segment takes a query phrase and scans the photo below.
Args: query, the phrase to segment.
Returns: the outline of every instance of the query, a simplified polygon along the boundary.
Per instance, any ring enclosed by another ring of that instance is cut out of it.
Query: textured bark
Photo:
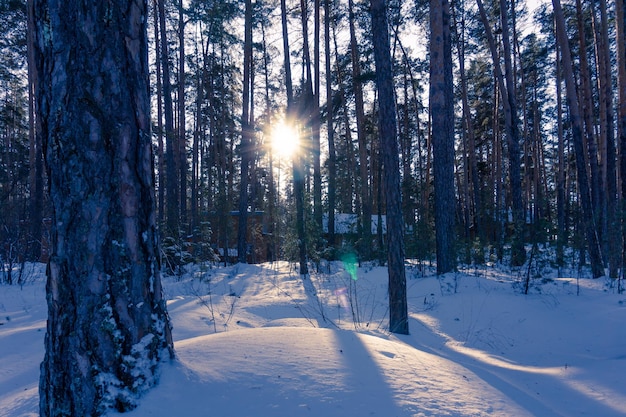
[[[566,95],[572,129],[572,140],[574,144],[580,197],[586,237],[589,250],[593,277],[597,278],[604,275],[601,251],[592,209],[592,202],[589,187],[583,144],[582,121],[573,72],[573,68],[571,56],[562,8],[559,0],[552,0],[555,16],[557,40],[560,47],[566,90]]]
[[[41,366],[40,389],[40,412],[42,416],[98,416],[111,407],[121,411],[133,408],[137,396],[158,382],[158,363],[173,353],[169,323],[160,283],[154,201],[152,155],[150,128],[146,23],[146,1],[74,2],[36,0],[34,4],[36,27],[36,63],[38,78],[37,98],[48,171],[50,197],[53,209],[52,252],[47,275],[48,320],[45,341],[46,354]]]
[[[397,121],[395,107],[393,78],[385,0],[371,0],[372,32],[376,70],[376,81],[378,92],[379,114],[379,132],[383,165],[383,179],[386,202],[389,288],[390,331],[394,333],[405,334],[409,332],[408,323],[406,289],[406,278],[404,264],[404,229],[402,211],[397,131]]]
[[[28,28],[27,33],[28,38],[27,42],[28,56],[28,86],[29,114],[29,161],[30,211],[29,215],[30,219],[29,258],[34,261],[39,261],[42,254],[41,249],[44,193],[44,189],[43,185],[44,179],[43,155],[42,151],[41,134],[39,128],[39,123],[36,118],[35,99],[37,80],[35,68],[34,33],[34,19],[33,0],[28,0],[27,7]]]
[[[430,26],[431,30],[430,53],[430,98],[432,118],[432,133],[434,176],[437,273],[441,274],[455,270],[456,265],[455,246],[455,214],[456,202],[454,184],[454,99],[453,88],[449,6],[447,0],[430,0]]]

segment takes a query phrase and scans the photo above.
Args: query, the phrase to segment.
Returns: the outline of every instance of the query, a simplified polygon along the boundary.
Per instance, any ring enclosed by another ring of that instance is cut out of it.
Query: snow
[[[133,417],[214,415],[222,417],[265,416],[626,416],[626,387],[623,383],[626,372],[626,294],[618,294],[611,280],[594,280],[573,275],[558,276],[554,270],[541,271],[543,278],[532,278],[529,295],[523,295],[521,282],[527,271],[495,267],[471,268],[437,278],[430,267],[407,264],[407,282],[410,336],[387,333],[387,268],[365,265],[354,272],[340,262],[321,264],[321,271],[302,279],[291,264],[283,263],[228,266],[194,265],[181,277],[165,277],[163,282],[172,321],[177,359],[161,366],[160,384],[142,397],[138,409],[124,415]],[[8,417],[37,416],[38,402],[37,386],[45,331],[45,279],[42,266],[35,267],[24,286],[0,286],[0,415]]]

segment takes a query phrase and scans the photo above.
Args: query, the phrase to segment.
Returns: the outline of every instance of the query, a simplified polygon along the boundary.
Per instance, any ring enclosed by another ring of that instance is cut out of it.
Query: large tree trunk
[[[146,27],[146,1],[62,2],[35,0],[38,87],[37,98],[45,147],[53,215],[52,252],[47,275],[48,320],[45,341],[46,354],[41,366],[40,389],[40,412],[42,416],[98,416],[111,407],[123,412],[136,406],[136,397],[156,383],[158,363],[173,353],[169,321],[161,292],[154,201]]]
[[[390,330],[394,333],[405,334],[409,333],[408,322],[406,288],[406,278],[404,264],[404,229],[402,211],[397,131],[397,124],[394,95],[393,78],[385,0],[371,0],[372,32],[376,70],[376,82],[378,90],[379,114],[379,132],[383,164],[383,177],[386,200],[389,289]]]
[[[562,8],[559,0],[552,0],[555,16],[557,40],[560,47],[562,59],[562,67],[564,74],[567,101],[572,129],[572,140],[575,148],[577,173],[583,220],[587,242],[589,250],[593,277],[597,278],[604,275],[604,271],[600,246],[593,214],[592,203],[584,154],[582,131],[582,122],[573,71],[571,55]]]
[[[455,246],[455,212],[456,204],[454,184],[454,101],[452,71],[452,63],[450,29],[450,13],[447,0],[430,0],[430,22],[431,32],[430,55],[430,98],[432,117],[432,136],[434,164],[435,220],[437,273],[441,274],[455,270],[456,265]]]

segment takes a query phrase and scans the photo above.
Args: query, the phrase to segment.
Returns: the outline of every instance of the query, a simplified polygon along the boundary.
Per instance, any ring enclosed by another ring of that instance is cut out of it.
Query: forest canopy
[[[407,258],[441,261],[442,250],[450,251],[449,264],[504,262],[517,267],[540,257],[558,266],[591,264],[592,275],[618,277],[624,262],[624,206],[626,187],[626,81],[623,2],[464,0],[458,1],[389,0],[385,4],[389,38],[394,103],[404,251]],[[387,261],[387,208],[381,141],[380,106],[370,2],[354,0],[156,1],[148,2],[150,93],[157,218],[165,265],[172,270],[195,260],[258,262],[277,259],[300,260],[338,259],[345,253],[355,253],[359,260]],[[32,97],[36,80],[31,71],[28,1],[13,0],[0,3],[0,234],[0,264],[3,269],[27,260],[48,260],[51,210],[37,110]],[[432,12],[445,9],[443,23],[450,39],[443,47],[450,57],[450,93],[439,112],[432,87],[435,58],[429,38],[435,27]],[[437,217],[448,214],[448,250],[437,246],[445,236],[436,231]],[[437,126],[451,127],[451,146],[443,151]],[[449,192],[453,200],[438,209],[437,196]],[[449,174],[449,181],[437,181],[439,167]],[[287,139],[278,125],[296,132]]]

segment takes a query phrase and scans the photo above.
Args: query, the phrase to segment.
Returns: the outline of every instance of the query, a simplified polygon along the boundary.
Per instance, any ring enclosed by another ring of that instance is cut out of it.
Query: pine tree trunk
[[[461,87],[462,106],[463,114],[463,125],[467,133],[467,150],[466,157],[468,160],[468,181],[471,186],[471,201],[474,208],[472,215],[472,225],[474,229],[474,235],[478,235],[479,245],[473,261],[482,264],[484,260],[483,246],[486,242],[483,218],[483,204],[481,196],[481,190],[476,153],[476,135],[472,121],[471,110],[469,103],[467,81],[465,69],[465,20],[463,16],[460,25],[461,39],[458,47],[459,73],[459,79]]]
[[[600,246],[593,214],[592,203],[589,187],[583,144],[582,129],[582,121],[573,72],[571,55],[562,8],[559,0],[552,0],[554,8],[557,37],[557,41],[561,49],[563,71],[565,80],[567,101],[572,129],[572,138],[574,145],[576,157],[576,164],[584,227],[590,256],[593,277],[598,278],[604,275],[604,270]]]
[[[622,244],[622,277],[624,276],[626,268],[626,0],[616,0],[615,4],[616,24],[617,63],[618,67],[618,109],[617,122],[619,142],[620,160],[621,198]]]
[[[587,144],[587,148],[589,167],[591,195],[595,221],[599,221],[602,204],[604,198],[602,194],[602,182],[598,158],[598,139],[595,131],[596,125],[593,120],[595,111],[595,106],[593,102],[592,84],[587,54],[587,48],[584,18],[581,0],[576,0],[576,6],[577,12],[578,38],[580,53],[579,63],[580,69],[580,87],[579,92],[581,109],[584,125],[584,137]]]
[[[505,118],[505,125],[509,155],[509,166],[510,184],[514,229],[514,233],[511,251],[511,263],[515,266],[520,266],[525,262],[526,256],[523,237],[524,215],[522,195],[521,166],[519,143],[519,131],[513,72],[511,60],[511,51],[505,0],[500,0],[502,32],[502,36],[504,48],[505,77],[502,72],[493,33],[481,0],[477,0],[477,3],[492,57],[498,88],[502,96],[502,106]]]
[[[456,265],[455,246],[455,214],[456,204],[454,182],[454,105],[450,27],[450,14],[447,0],[431,0],[430,15],[431,38],[430,47],[430,98],[432,117],[432,131],[434,178],[437,273],[441,274],[455,270]]]
[[[336,177],[337,173],[336,166],[336,156],[334,134],[333,116],[334,116],[332,82],[331,59],[330,36],[330,27],[331,19],[330,4],[331,0],[324,0],[324,25],[325,59],[326,81],[326,96],[327,118],[328,150],[328,242],[331,249],[335,244],[335,220],[336,198]]]
[[[292,170],[293,168],[294,195],[296,202],[296,229],[298,237],[300,275],[308,275],[308,270],[307,253],[304,218],[304,173],[301,158],[298,157],[299,153],[293,156]],[[291,74],[290,52],[288,37],[287,15],[286,0],[281,0],[281,15],[283,38],[284,64],[287,99],[287,117],[290,121],[295,111],[293,90]]]
[[[360,215],[361,237],[362,242],[361,249],[361,256],[366,260],[371,258],[371,223],[372,209],[369,179],[369,162],[365,129],[365,118],[364,103],[359,56],[359,50],[356,37],[354,9],[353,0],[348,0],[349,12],[350,42],[352,69],[352,79],[355,98],[355,104],[357,131],[357,138],[359,146],[359,168],[361,211]]]
[[[509,149],[509,169],[514,229],[511,250],[511,265],[520,266],[526,261],[526,254],[524,246],[524,225],[525,219],[522,192],[521,169],[519,124],[517,108],[516,88],[512,63],[512,52],[510,41],[507,7],[506,0],[500,0],[500,7],[502,31],[502,40],[504,51],[505,75],[506,89],[501,90],[506,92],[505,101],[509,103],[503,107],[505,112],[505,123],[507,130],[507,142]]]
[[[321,82],[320,63],[320,8],[321,10],[320,0],[314,0],[314,55],[313,59],[314,71],[314,99],[312,113],[312,145],[313,167],[313,218],[318,229],[321,234],[322,226],[323,211],[322,202],[322,185],[321,162],[321,147],[320,130],[321,126],[320,103],[320,86]]]
[[[404,229],[402,211],[397,132],[397,121],[395,109],[393,78],[385,0],[371,0],[372,32],[376,70],[376,83],[378,91],[379,114],[379,133],[383,163],[383,176],[386,205],[389,288],[390,331],[394,333],[405,334],[409,333],[408,322],[406,288],[406,278],[404,264]]]
[[[599,86],[600,94],[600,131],[605,147],[605,152],[603,156],[605,172],[604,178],[606,203],[606,216],[605,220],[607,225],[606,242],[606,252],[610,277],[616,279],[620,262],[621,249],[619,229],[617,221],[617,190],[615,137],[614,132],[615,119],[613,111],[613,82],[611,74],[611,61],[609,47],[609,42],[607,8],[606,0],[599,0],[600,21],[597,25],[596,36]]]
[[[164,104],[165,132],[165,154],[166,176],[164,183],[166,190],[166,228],[168,233],[175,237],[179,235],[180,224],[179,187],[177,167],[177,146],[176,133],[174,130],[174,117],[170,76],[168,44],[167,38],[165,8],[163,4],[164,0],[157,0],[160,27],[161,45],[162,87],[162,93]]]
[[[183,0],[179,0],[178,7],[179,19],[178,30],[179,52],[178,75],[178,104],[178,119],[177,152],[178,158],[177,165],[178,169],[179,189],[180,200],[179,204],[180,210],[180,224],[188,227],[187,194],[187,160],[186,121],[185,88],[185,61],[186,57],[185,50],[185,17]]]
[[[155,56],[156,78],[157,112],[156,129],[158,152],[157,156],[158,164],[158,201],[157,205],[158,219],[158,224],[162,225],[165,218],[165,186],[164,182],[166,177],[164,153],[163,130],[163,111],[161,59],[160,50],[158,0],[153,0],[154,35],[155,37]]]
[[[251,155],[252,151],[251,147],[250,114],[250,83],[252,63],[252,4],[251,0],[245,0],[245,7],[244,49],[243,74],[243,105],[241,125],[241,157],[239,207],[238,240],[238,260],[241,264],[246,262],[247,248],[248,214],[249,196],[249,171]]]
[[[48,167],[50,199],[53,209],[52,253],[47,274],[48,321],[45,342],[46,354],[41,366],[40,389],[40,412],[42,416],[99,416],[111,408],[123,411],[134,408],[138,395],[157,383],[159,363],[173,353],[169,321],[160,283],[154,196],[148,74],[146,22],[147,12],[146,1],[112,1],[104,3],[34,1],[37,38],[36,62],[38,78],[37,100]]]
[[[27,11],[28,27],[27,31],[28,73],[29,126],[29,161],[30,211],[29,215],[30,219],[29,258],[33,261],[39,261],[42,256],[42,245],[41,247],[42,232],[44,192],[43,186],[44,176],[43,157],[42,150],[41,135],[37,118],[37,112],[35,108],[35,97],[37,85],[37,80],[35,68],[34,33],[34,25],[35,27],[33,4],[33,0],[27,0]]]

